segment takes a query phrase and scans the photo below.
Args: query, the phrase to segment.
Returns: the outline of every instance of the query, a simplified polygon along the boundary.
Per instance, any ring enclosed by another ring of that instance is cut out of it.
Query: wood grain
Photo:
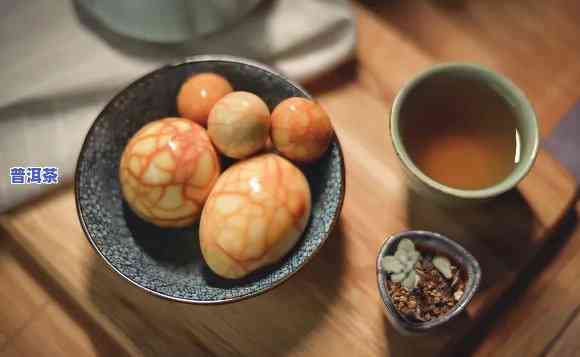
[[[27,323],[34,319],[37,313],[43,309],[49,300],[48,293],[44,290],[42,285],[36,283],[27,270],[27,269],[17,262],[14,244],[7,236],[0,237],[0,279],[5,287],[13,287],[9,288],[0,289],[0,299],[4,306],[11,308],[0,308],[0,348],[21,330],[25,328]]]
[[[455,61],[472,61],[488,66],[506,75],[522,88],[531,100],[540,119],[541,132],[547,133],[578,98],[577,85],[580,81],[580,66],[576,63],[580,53],[577,39],[580,33],[580,24],[577,20],[580,10],[580,4],[574,0],[561,0],[556,4],[538,0],[508,1],[450,0],[417,0],[384,2],[367,0],[358,9],[366,15],[362,21],[376,22],[383,30],[384,35],[358,39],[367,41],[371,47],[362,57],[369,56],[378,64],[382,63],[381,78],[400,78],[402,73],[423,68],[426,59],[434,62]],[[385,54],[381,57],[375,53],[381,51]]]
[[[572,315],[572,319],[569,323],[564,325],[566,329],[564,332],[549,350],[546,356],[551,357],[572,357],[580,355],[580,342],[577,337],[580,333],[580,317],[578,314],[580,308],[576,307]]]
[[[370,355],[389,353],[393,355],[435,354],[457,334],[450,330],[439,336],[416,338],[404,338],[395,333],[383,317],[376,290],[374,261],[378,247],[386,235],[410,227],[435,229],[451,235],[473,251],[486,270],[484,288],[469,309],[470,315],[457,322],[455,329],[463,331],[502,294],[540,245],[532,243],[541,239],[553,222],[548,225],[527,205],[524,196],[514,191],[488,208],[497,215],[482,213],[481,209],[462,212],[463,222],[456,218],[459,213],[440,209],[408,192],[394,154],[387,140],[386,121],[375,119],[383,117],[388,107],[354,83],[318,97],[331,114],[337,133],[343,144],[347,170],[347,194],[339,227],[316,260],[285,285],[261,297],[233,305],[210,307],[175,304],[151,297],[127,284],[109,271],[91,250],[82,233],[75,216],[72,191],[68,190],[35,205],[23,208],[1,218],[2,224],[19,247],[50,275],[54,284],[69,295],[85,318],[95,322],[91,326],[115,346],[129,354],[132,348],[145,355],[156,355],[169,351],[176,354],[188,351],[217,355],[276,355],[282,351],[292,355],[308,355],[325,351],[340,355],[344,353]],[[529,177],[545,176],[544,185],[562,187],[559,211],[561,216],[574,192],[574,186],[565,176],[542,174],[544,166],[540,160]],[[526,244],[526,255],[512,248],[511,240],[497,239],[503,232],[513,235],[513,245]],[[367,126],[351,118],[357,113],[368,120]],[[500,231],[489,231],[489,225],[494,220]]]
[[[574,334],[579,307],[580,293],[576,283],[580,266],[580,257],[578,253],[580,246],[580,228],[577,224],[578,220],[578,208],[570,216],[565,228],[566,232],[562,234],[542,252],[543,258],[531,266],[527,275],[536,274],[534,278],[527,276],[515,286],[507,306],[503,306],[502,313],[490,328],[488,333],[478,346],[468,346],[475,356],[510,356],[517,355],[536,356],[541,355],[560,356],[560,352],[565,356],[565,351],[576,350],[578,336]]]
[[[580,55],[568,37],[562,38],[558,29],[574,35],[580,32],[569,13],[579,8],[571,1],[562,1],[556,10],[540,0],[502,4],[501,11],[484,1],[455,1],[453,5],[444,5],[436,1],[407,1],[395,2],[367,2],[356,6],[359,29],[357,59],[309,86],[330,114],[344,150],[347,172],[347,186],[342,215],[338,227],[319,255],[294,278],[268,294],[232,305],[211,307],[176,304],[157,299],[129,285],[106,268],[84,238],[75,214],[73,195],[70,188],[0,217],[6,240],[13,246],[2,267],[15,277],[19,269],[32,276],[31,288],[47,291],[49,296],[36,302],[23,302],[27,306],[45,305],[34,319],[23,314],[6,315],[6,344],[0,346],[0,354],[15,355],[73,353],[79,355],[243,355],[252,356],[353,355],[430,356],[451,350],[452,343],[477,325],[477,319],[501,298],[550,237],[550,232],[571,203],[577,189],[573,179],[552,159],[542,151],[534,168],[520,187],[485,207],[459,211],[439,208],[408,191],[388,138],[387,115],[390,102],[402,84],[418,72],[439,61],[462,59],[481,62],[508,75],[529,94],[540,116],[542,130],[545,134],[575,99],[580,68],[574,60]],[[441,231],[458,240],[477,256],[484,268],[484,285],[466,314],[449,329],[435,336],[400,337],[384,317],[376,289],[374,260],[379,246],[386,235],[411,227]],[[481,350],[521,356],[520,350],[538,354],[574,310],[575,292],[563,293],[563,306],[545,319],[550,332],[545,334],[538,324],[525,336],[537,338],[535,344],[526,344],[523,337],[510,336],[518,342],[511,347],[500,336]],[[7,290],[5,298],[18,301],[28,294],[25,288]],[[31,342],[48,334],[57,342],[44,348]],[[546,292],[537,302],[539,309],[549,309]],[[534,20],[551,25],[547,31],[531,26]],[[557,50],[558,59],[539,55]],[[571,280],[575,263],[564,276]],[[528,67],[520,65],[523,60],[531,62]],[[25,318],[32,322],[22,329]]]

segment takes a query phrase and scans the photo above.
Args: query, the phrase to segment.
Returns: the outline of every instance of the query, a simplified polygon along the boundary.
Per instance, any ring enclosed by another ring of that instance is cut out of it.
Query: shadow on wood
[[[401,334],[392,326],[387,318],[384,314],[381,306],[379,313],[383,314],[384,331],[387,342],[387,348],[389,352],[388,356],[405,357],[424,356],[431,355],[433,351],[438,349],[441,340],[447,340],[449,335],[453,335],[453,332],[469,326],[471,322],[467,313],[463,313],[453,320],[449,322],[449,325],[444,326],[430,333],[422,335],[417,335],[405,336]]]
[[[551,237],[538,253],[520,274],[519,278],[512,284],[501,301],[496,304],[487,311],[479,324],[477,329],[472,329],[474,333],[467,334],[464,338],[457,342],[455,346],[448,348],[447,351],[457,353],[457,355],[466,356],[473,354],[488,335],[499,322],[504,323],[497,318],[507,312],[509,308],[519,303],[527,290],[537,278],[540,273],[551,263],[561,258],[562,251],[573,236],[574,230],[577,226],[579,219],[577,210],[570,209],[561,219],[555,227],[548,233]]]
[[[28,251],[18,244],[16,239],[12,237],[0,226],[0,239],[3,243],[2,250],[9,250],[37,283],[43,287],[62,308],[78,326],[90,335],[93,343],[96,354],[104,356],[117,356],[119,357],[130,356],[126,349],[112,341],[109,334],[98,322],[91,318],[85,309],[75,300],[75,296],[59,283],[49,271],[34,257],[30,255]],[[49,335],[52,331],[44,331]],[[63,341],[55,341],[58,343]]]
[[[91,302],[139,348],[149,355],[258,355],[281,356],[292,350],[299,350],[301,341],[321,322],[338,295],[343,276],[345,254],[340,222],[317,256],[295,276],[281,286],[258,297],[232,304],[213,306],[191,305],[167,301],[147,294],[139,289],[132,287],[119,277],[114,275],[95,255],[93,271],[88,283]],[[295,315],[301,315],[303,319],[295,319]]]
[[[201,253],[197,244],[192,244],[192,241],[197,241],[197,225],[193,228],[190,226],[183,228],[162,228],[147,222],[138,217],[130,208],[124,199],[122,205],[123,212],[128,228],[131,232],[131,236],[142,250],[153,259],[172,266],[180,266],[190,264],[193,262],[201,260]],[[191,232],[195,232],[195,237]]]
[[[357,63],[355,60],[351,60],[336,68],[336,69],[321,76],[311,80],[304,84],[304,87],[309,91],[312,96],[317,97],[342,87],[356,79],[357,73]]]
[[[478,259],[483,271],[481,288],[484,289],[520,269],[522,265],[529,260],[535,251],[532,239],[536,230],[540,228],[540,224],[536,219],[530,207],[521,193],[517,190],[510,191],[491,201],[481,204],[457,208],[441,207],[409,189],[407,205],[407,217],[409,228],[427,230],[443,234],[457,241]]]

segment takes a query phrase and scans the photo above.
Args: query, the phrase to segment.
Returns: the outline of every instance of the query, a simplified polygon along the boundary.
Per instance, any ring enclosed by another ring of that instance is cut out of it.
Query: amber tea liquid
[[[519,140],[516,114],[505,99],[486,83],[463,77],[448,77],[436,76],[421,84],[410,93],[407,104],[402,112],[401,129],[403,143],[408,154],[418,168],[426,175],[438,182],[450,187],[468,190],[483,189],[494,185],[506,178],[513,170],[519,159]]]

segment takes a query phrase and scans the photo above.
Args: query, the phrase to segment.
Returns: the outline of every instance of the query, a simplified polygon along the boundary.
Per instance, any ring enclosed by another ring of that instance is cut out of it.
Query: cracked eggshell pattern
[[[215,103],[227,94],[233,92],[232,85],[224,77],[214,73],[208,72],[194,75],[184,82],[179,91],[177,98],[177,107],[181,117],[190,119],[205,127],[207,123],[208,116]]]
[[[113,98],[95,120],[86,137],[78,160],[75,181],[75,198],[82,228],[95,250],[111,268],[132,284],[158,296],[177,301],[200,304],[210,304],[232,302],[260,294],[282,283],[305,265],[324,243],[339,215],[344,194],[344,164],[338,141],[334,138],[327,152],[316,164],[302,168],[311,189],[311,216],[303,234],[289,253],[278,262],[240,279],[232,280],[220,278],[206,266],[200,250],[196,226],[180,229],[161,229],[140,219],[127,206],[122,198],[119,180],[119,166],[122,153],[130,139],[144,125],[159,118],[177,116],[176,97],[182,83],[195,73],[212,72],[222,75],[237,89],[257,93],[271,110],[285,98],[296,96],[309,97],[305,91],[271,70],[249,61],[227,58],[205,57],[200,59],[193,58],[188,62],[164,67],[151,73],[136,81]]]
[[[210,113],[208,121],[208,133],[212,141],[219,151],[230,158],[239,159],[247,157],[263,149],[266,145],[269,136],[270,126],[270,112],[268,107],[261,98],[252,93],[243,91],[239,91],[228,94],[216,103]]]
[[[297,97],[293,97],[285,100],[278,104],[272,113],[271,120],[271,131],[273,144],[280,153],[291,160],[299,162],[308,163],[318,160],[327,150],[333,136],[333,130],[329,117],[323,108],[316,102],[305,98]]]
[[[147,124],[131,138],[124,151],[121,159],[119,176],[123,195],[132,210],[144,220],[162,227],[183,227],[191,225],[199,219],[203,205],[221,171],[218,156],[205,130],[199,125],[187,119],[179,118],[165,118]]]
[[[215,273],[223,277],[234,279],[243,277],[260,268],[277,262],[292,249],[305,229],[311,211],[311,193],[306,179],[300,170],[287,160],[275,154],[266,154],[237,163],[224,172],[213,189],[203,210],[200,226],[200,238],[201,250],[206,262]]]

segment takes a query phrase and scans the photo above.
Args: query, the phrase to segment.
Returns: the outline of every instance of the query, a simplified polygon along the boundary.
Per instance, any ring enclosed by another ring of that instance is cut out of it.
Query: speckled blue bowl
[[[181,63],[165,66],[135,81],[113,98],[95,120],[86,137],[78,159],[75,180],[75,195],[78,215],[83,229],[92,246],[111,268],[132,284],[160,297],[187,303],[210,304],[234,302],[263,293],[282,283],[303,267],[321,247],[330,234],[340,214],[345,188],[344,162],[338,140],[334,139],[326,155],[315,164],[302,168],[309,182],[312,193],[312,215],[304,234],[292,251],[278,263],[239,280],[223,279],[212,273],[205,263],[200,253],[196,226],[180,229],[162,229],[142,221],[129,209],[121,194],[118,179],[118,166],[123,149],[132,135],[146,123],[167,116],[176,116],[176,96],[183,81],[196,72],[215,72],[225,76],[236,90],[250,91],[263,98],[271,110],[283,99],[293,96],[311,97],[306,91],[274,71],[262,65],[245,59],[221,56],[192,57]]]

